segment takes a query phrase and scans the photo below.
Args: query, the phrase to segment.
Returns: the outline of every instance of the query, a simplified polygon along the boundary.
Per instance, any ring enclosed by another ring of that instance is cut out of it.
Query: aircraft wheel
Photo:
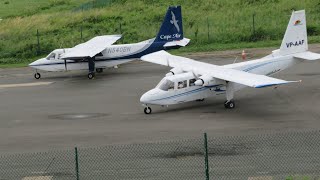
[[[231,100],[231,101],[228,102],[227,100],[224,104],[225,108],[230,109],[234,109],[235,107],[235,102]]]
[[[152,110],[150,107],[147,107],[144,109],[144,113],[147,114],[151,114]]]
[[[41,78],[41,74],[39,73],[35,73],[34,76],[35,79],[40,79]]]
[[[102,73],[103,72],[103,68],[97,68],[96,71],[98,73]]]
[[[94,73],[89,73],[88,75],[88,79],[93,79],[95,77]]]

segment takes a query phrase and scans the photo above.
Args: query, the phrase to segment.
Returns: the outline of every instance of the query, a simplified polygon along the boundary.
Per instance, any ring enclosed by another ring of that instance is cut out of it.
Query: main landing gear
[[[95,77],[95,73],[93,72],[89,72],[87,77],[89,78],[87,79],[93,79]]]
[[[146,106],[144,109],[144,113],[147,114],[151,114],[152,113],[152,109],[150,107]]]
[[[93,79],[95,76],[95,71],[94,73],[95,69],[95,57],[91,57],[93,58],[88,58],[88,62],[89,72],[87,77],[89,78],[87,79]]]
[[[36,79],[40,79],[41,78],[41,74],[37,72],[34,74],[34,78]]]
[[[234,83],[232,82],[226,82],[226,96],[227,102],[226,100],[224,104],[225,108],[230,109],[236,108],[235,107],[235,102],[233,100],[235,89],[234,91],[235,87],[234,89]]]
[[[231,109],[235,108],[235,103],[232,99],[231,101],[225,101],[224,106],[226,107],[224,108]]]

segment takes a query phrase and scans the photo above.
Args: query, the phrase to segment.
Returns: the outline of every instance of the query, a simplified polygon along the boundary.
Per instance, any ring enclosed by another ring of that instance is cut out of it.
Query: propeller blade
[[[194,71],[195,70],[190,71],[193,73],[194,77],[196,77],[197,80],[199,77]]]

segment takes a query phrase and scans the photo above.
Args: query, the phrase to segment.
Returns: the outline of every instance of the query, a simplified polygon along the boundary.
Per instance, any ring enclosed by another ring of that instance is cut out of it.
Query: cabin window
[[[48,55],[46,59],[49,60],[55,59],[56,54],[54,53],[50,53],[52,54]]]
[[[181,89],[187,87],[187,80],[179,82],[178,83],[178,89]]]
[[[196,79],[191,79],[190,78],[189,83],[190,88],[191,86],[195,86],[195,83]]]
[[[159,83],[158,88],[165,91],[172,90],[174,89],[174,82],[173,82],[169,80],[165,79]]]

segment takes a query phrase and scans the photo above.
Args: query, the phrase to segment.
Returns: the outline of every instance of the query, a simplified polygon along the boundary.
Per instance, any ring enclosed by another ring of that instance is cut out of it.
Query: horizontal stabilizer
[[[121,35],[106,35],[104,36],[99,36],[95,37],[88,41],[84,43],[78,45],[70,49],[69,50],[69,51],[63,54],[61,58],[64,59],[69,59],[74,60],[86,58],[90,57],[94,57],[96,55],[100,53],[109,46],[111,45],[121,38]]]
[[[183,40],[179,40],[168,42],[163,46],[165,47],[169,47],[178,46],[185,47],[190,41],[190,39],[186,38],[181,39]]]
[[[239,70],[227,68],[220,66],[215,65],[197,61],[187,58],[176,56],[170,54],[165,51],[157,51],[159,52],[152,53],[141,57],[141,60],[158,64],[168,66],[175,68],[180,68],[186,72],[192,72],[198,75],[205,75],[211,77],[213,80],[214,78],[230,82],[228,81],[256,88],[260,88],[267,87],[284,84],[295,82],[300,82],[298,81],[287,81],[270,77],[263,75],[254,74],[246,72]]]
[[[319,60],[320,58],[320,54],[311,52],[309,51],[306,52],[294,54],[294,57],[300,59],[312,61],[315,60]]]

